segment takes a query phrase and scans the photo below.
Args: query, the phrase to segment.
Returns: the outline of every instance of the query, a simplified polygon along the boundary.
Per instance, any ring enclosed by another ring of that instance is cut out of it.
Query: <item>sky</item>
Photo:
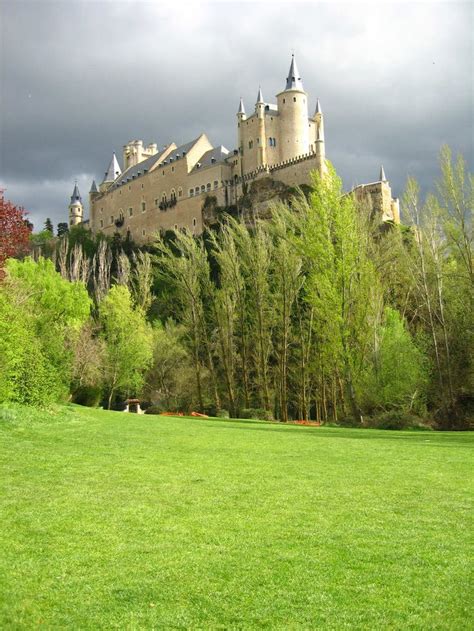
[[[473,2],[278,2],[165,2],[64,0],[56,3],[42,0],[0,0],[0,188],[5,189],[5,197],[25,208],[38,231],[48,216],[56,223],[67,220],[68,206],[76,178],[85,201],[93,178],[100,183],[114,150],[121,164],[122,145],[135,138],[162,146],[174,141],[179,145],[205,133],[214,145],[236,146],[236,113],[241,95],[248,113],[253,110],[260,84],[266,102],[276,102],[275,95],[284,88],[293,51],[313,110],[318,96],[325,118],[326,154],[341,175],[346,190],[357,184],[376,180],[382,163],[396,197],[402,194],[408,175],[416,178],[427,192],[438,175],[438,154],[443,143],[465,156],[471,171],[474,159],[473,88]]]

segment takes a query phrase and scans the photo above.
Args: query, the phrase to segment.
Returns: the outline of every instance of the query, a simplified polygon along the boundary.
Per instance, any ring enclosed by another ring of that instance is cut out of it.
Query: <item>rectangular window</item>
[[[128,210],[130,218],[132,215],[133,217],[133,208],[131,207],[130,206]]]
[[[113,224],[114,220],[114,218],[112,214],[110,217],[110,223]]]
[[[100,223],[100,228],[103,228],[103,221],[101,218]]]
[[[141,205],[142,212],[145,212],[146,210],[146,203],[147,202],[143,201],[142,200]]]

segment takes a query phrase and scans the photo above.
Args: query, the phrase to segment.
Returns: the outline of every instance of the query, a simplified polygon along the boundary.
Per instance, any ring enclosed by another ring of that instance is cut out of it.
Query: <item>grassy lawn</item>
[[[310,428],[259,423],[128,415],[69,406],[47,414],[16,408],[0,412],[0,628],[139,629],[193,628],[214,629],[278,628],[283,629],[473,629],[474,623],[468,554],[472,536],[471,505],[473,485],[472,434]]]

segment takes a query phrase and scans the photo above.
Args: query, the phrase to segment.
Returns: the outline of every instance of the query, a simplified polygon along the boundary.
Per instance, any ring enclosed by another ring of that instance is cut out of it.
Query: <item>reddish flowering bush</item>
[[[26,218],[24,208],[16,206],[4,198],[4,191],[0,189],[0,278],[3,278],[3,269],[6,259],[21,254],[27,250],[31,229],[31,225]]]

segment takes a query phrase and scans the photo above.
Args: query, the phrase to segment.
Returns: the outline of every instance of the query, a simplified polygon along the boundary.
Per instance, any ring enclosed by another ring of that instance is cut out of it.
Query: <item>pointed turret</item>
[[[288,76],[286,82],[286,86],[285,90],[291,90],[295,89],[299,90],[304,91],[303,83],[298,70],[294,54],[293,53],[290,67]]]
[[[78,186],[76,181],[75,184],[72,195],[71,196],[71,204],[79,203],[82,204],[82,201]]]
[[[383,165],[382,164],[380,171],[379,181],[383,182],[387,182],[387,178],[386,178]]]
[[[242,97],[240,99],[239,108],[237,114],[240,115],[245,115],[245,109]]]
[[[104,182],[113,182],[121,174],[121,170],[117,160],[115,152],[114,151],[111,161],[107,170],[104,178]]]
[[[99,192],[96,184],[95,179],[94,179],[91,186],[89,193],[92,194],[97,193]]]
[[[256,104],[264,104],[264,102],[261,88],[259,85],[259,89]]]
[[[317,100],[315,112],[315,117],[318,114],[322,114],[322,109],[320,104],[319,97]]]
[[[74,187],[69,206],[69,225],[72,226],[79,224],[83,221],[83,208],[81,196],[78,187],[76,180]]]

